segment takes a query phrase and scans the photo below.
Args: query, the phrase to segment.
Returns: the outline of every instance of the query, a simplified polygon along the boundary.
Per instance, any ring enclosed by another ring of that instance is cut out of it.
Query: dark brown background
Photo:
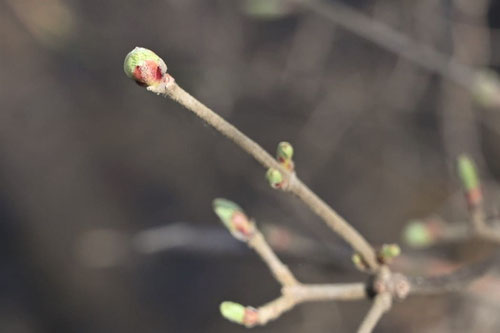
[[[2,0],[0,10],[0,331],[9,333],[62,332],[242,332],[247,331],[220,318],[217,305],[225,299],[258,306],[278,295],[278,285],[257,257],[232,241],[211,211],[211,200],[222,195],[239,203],[260,222],[286,226],[315,241],[329,259],[318,262],[313,254],[287,261],[300,279],[306,282],[356,281],[365,277],[346,264],[351,252],[299,200],[273,190],[264,182],[264,170],[232,144],[173,102],[154,96],[125,78],[122,67],[124,56],[135,46],[149,47],[163,57],[178,83],[272,152],[281,139],[294,143],[299,176],[373,243],[398,242],[406,221],[439,212],[449,219],[465,218],[463,204],[453,170],[453,159],[464,150],[475,156],[492,182],[499,173],[498,114],[475,107],[465,91],[302,8],[292,6],[280,16],[264,18],[241,10],[242,1],[204,0],[122,1]],[[443,297],[413,298],[399,305],[381,320],[376,332],[488,332],[499,328],[499,297],[451,295]],[[355,1],[348,4],[449,55],[460,47],[481,53],[483,44],[473,45],[452,33],[453,24],[474,24],[478,19],[465,8],[453,8],[451,1]],[[256,332],[353,332],[369,305],[368,301],[348,304],[306,304]],[[137,252],[133,245],[134,235],[147,228],[171,225],[181,221],[207,235],[204,243],[148,255]],[[484,62],[493,66],[499,61],[497,31],[492,29],[490,60]],[[500,6],[493,0],[489,14],[491,28],[499,24]]]

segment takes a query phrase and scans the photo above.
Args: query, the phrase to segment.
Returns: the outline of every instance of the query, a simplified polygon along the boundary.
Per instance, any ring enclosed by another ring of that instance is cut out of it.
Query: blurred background
[[[345,21],[380,22],[439,52],[445,59],[468,66],[460,69],[495,68],[500,64],[500,2],[492,0],[347,0],[343,1],[239,0],[84,1],[80,0],[0,0],[0,333],[91,332],[244,332],[248,331],[221,318],[218,307],[224,299],[257,306],[279,296],[279,286],[257,256],[230,236],[211,211],[211,201],[220,196],[237,202],[267,230],[272,243],[300,280],[311,283],[363,281],[367,278],[350,264],[351,250],[296,198],[271,189],[263,178],[265,170],[226,139],[174,103],[139,88],[124,75],[122,66],[125,55],[136,46],[148,47],[163,57],[178,83],[273,153],[279,141],[288,140],[295,146],[298,175],[374,244],[399,242],[407,221],[439,214],[445,220],[462,221],[468,217],[453,164],[458,154],[466,152],[475,158],[488,185],[487,213],[496,214],[498,192],[495,182],[500,175],[500,107],[485,108],[471,91],[473,74],[460,81],[443,66],[436,69],[431,59],[394,53],[338,23],[338,17]],[[413,297],[394,307],[380,322],[375,332],[491,332],[500,330],[500,281],[495,270],[465,293],[433,297]],[[367,302],[304,304],[255,332],[353,332],[370,306]],[[406,254],[415,258],[404,266],[413,273],[433,273],[458,263],[475,250],[465,243],[419,251],[403,248]],[[283,245],[275,230],[297,241]],[[367,28],[383,39],[388,31]]]

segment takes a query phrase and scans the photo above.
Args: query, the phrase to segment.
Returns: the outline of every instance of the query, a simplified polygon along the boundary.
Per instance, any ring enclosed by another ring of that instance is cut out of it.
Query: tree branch
[[[437,294],[460,291],[475,280],[485,275],[494,265],[498,259],[498,255],[494,254],[485,259],[472,263],[457,269],[450,273],[437,276],[423,277],[409,277],[410,285],[410,295],[420,295]]]
[[[248,240],[248,245],[256,251],[262,259],[267,265],[273,274],[276,280],[283,286],[293,286],[298,284],[298,282],[286,265],[282,263],[274,252],[265,240],[263,236],[259,230],[256,230],[254,235]]]
[[[373,304],[358,330],[358,333],[371,333],[374,328],[384,313],[390,309],[392,305],[392,296],[388,293],[381,293],[375,297]]]
[[[148,90],[161,95],[169,97],[194,113],[221,133],[258,161],[262,165],[267,168],[278,169],[286,180],[287,186],[284,188],[298,197],[313,211],[331,228],[343,238],[356,252],[360,254],[372,270],[376,271],[379,267],[374,250],[370,244],[344,219],[297,178],[295,174],[282,167],[276,160],[259,145],[244,134],[231,124],[207,107],[181,88],[169,74],[165,74],[164,79],[158,84],[149,86]]]

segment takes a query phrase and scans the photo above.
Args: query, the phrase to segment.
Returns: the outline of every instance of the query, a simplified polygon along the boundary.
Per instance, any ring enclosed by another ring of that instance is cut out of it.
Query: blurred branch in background
[[[480,121],[486,121],[483,115],[479,113],[478,106],[481,102],[477,95],[471,94],[464,94],[462,88],[453,82],[443,80],[440,105],[441,117],[441,128],[443,140],[443,144],[447,158],[450,162],[448,164],[452,171],[455,167],[453,161],[461,154],[465,152],[474,157],[475,162],[485,166],[484,158],[481,151],[479,129]],[[487,28],[487,11],[490,0],[480,0],[468,5],[463,0],[454,0],[443,5],[443,9],[451,19],[449,24],[442,23],[440,29],[442,35],[441,40],[450,45],[451,60],[472,68],[487,68],[489,61],[490,50],[489,45],[489,32]],[[496,98],[500,98],[500,90],[495,93]],[[478,89],[473,87],[473,91]]]
[[[69,6],[64,2],[60,0],[49,0],[42,2],[35,0],[25,0],[21,1],[13,0],[5,0],[7,4],[15,16],[36,41],[47,47],[57,49],[62,48],[64,44],[70,40],[76,32],[76,26],[77,22],[75,14]]]
[[[437,51],[431,47],[418,42],[382,23],[366,16],[348,6],[336,1],[308,0],[285,0],[295,2],[319,15],[324,17],[345,29],[384,48],[398,56],[418,65],[427,70],[434,72],[468,90],[484,105],[498,107],[500,106],[500,82],[496,76],[490,72],[472,67]]]
[[[188,223],[174,223],[169,225],[145,230],[138,233],[132,238],[135,249],[140,253],[147,255],[160,254],[165,251],[179,251],[193,253],[200,256],[247,256],[251,253],[225,231],[218,228],[205,228],[193,226]],[[410,251],[395,259],[393,266],[399,270],[409,272],[418,270],[422,276],[410,277],[413,294],[436,294],[458,291],[474,280],[483,276],[498,261],[498,256],[490,255],[486,258],[470,265],[461,268],[452,262],[426,255],[424,259],[419,258],[419,252]],[[318,244],[316,240],[308,238],[284,227],[275,225],[263,225],[264,237],[269,241],[269,245],[281,256],[292,262],[306,262],[324,266],[335,266],[336,271],[353,270],[352,262],[346,259],[350,253],[346,247],[340,247],[336,250],[328,249]],[[433,245],[449,241],[458,242],[466,242],[470,237],[470,227],[467,223],[459,224],[447,224],[432,219],[429,232],[433,231],[433,235],[422,235],[422,237],[431,237]],[[470,293],[482,297],[488,297],[489,293],[477,288],[471,288]],[[495,273],[489,276],[491,284],[500,283],[500,279]],[[423,243],[409,243],[414,246],[419,246],[421,252]],[[431,276],[428,281],[421,277],[426,275]],[[414,235],[423,231],[408,231]],[[446,226],[450,229],[439,230]]]

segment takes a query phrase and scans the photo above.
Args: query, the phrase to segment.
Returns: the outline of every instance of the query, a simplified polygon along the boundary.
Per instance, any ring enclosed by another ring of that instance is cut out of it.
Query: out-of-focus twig
[[[417,248],[422,248],[444,243],[450,243],[463,242],[474,239],[480,239],[489,242],[500,244],[500,220],[494,218],[485,220],[485,226],[471,231],[471,222],[457,222],[451,223],[435,217],[421,220],[412,220],[405,229],[404,236],[406,242],[411,246]]]
[[[463,154],[457,160],[457,167],[458,175],[461,181],[469,214],[469,219],[467,222],[455,223],[448,223],[439,218],[432,218],[425,221],[412,221],[406,228],[404,235],[406,242],[411,246],[420,247],[424,247],[445,241],[461,241],[473,239],[477,239],[493,243],[500,245],[500,221],[496,216],[492,218],[487,218],[486,212],[484,211],[483,192],[477,169],[474,163],[467,155]]]
[[[286,0],[297,3],[313,12],[330,20],[336,24],[356,35],[370,41],[391,52],[429,71],[436,73],[450,81],[466,89],[473,94],[477,101],[484,106],[496,108],[500,107],[500,82],[498,78],[493,72],[486,70],[465,65],[427,45],[422,44],[385,24],[375,20],[339,2],[328,2],[320,0]],[[491,126],[488,122],[484,124]]]
[[[491,255],[491,256],[483,260],[469,264],[463,267],[459,268],[448,274],[443,274],[438,276],[418,277],[409,277],[411,288],[410,294],[415,295],[438,294],[457,291],[462,289],[475,280],[483,276],[492,268],[498,259],[498,255]]]
[[[464,190],[471,223],[471,236],[478,238],[482,238],[488,241],[496,242],[500,244],[500,229],[496,229],[485,222],[485,215],[482,189],[479,175],[474,163],[467,155],[463,155],[458,158],[458,170]]]
[[[361,324],[358,330],[358,333],[370,333],[374,328],[384,313],[388,311],[391,307],[392,303],[392,299],[390,293],[382,293],[377,295],[367,315]]]
[[[423,45],[383,23],[372,19],[349,7],[338,2],[315,0],[290,0],[298,3],[302,6],[330,20],[336,24],[349,31],[384,48],[389,51],[426,69],[435,72],[460,85],[469,88],[473,85],[476,73],[473,69],[450,60],[448,56],[441,53],[426,45]]]

